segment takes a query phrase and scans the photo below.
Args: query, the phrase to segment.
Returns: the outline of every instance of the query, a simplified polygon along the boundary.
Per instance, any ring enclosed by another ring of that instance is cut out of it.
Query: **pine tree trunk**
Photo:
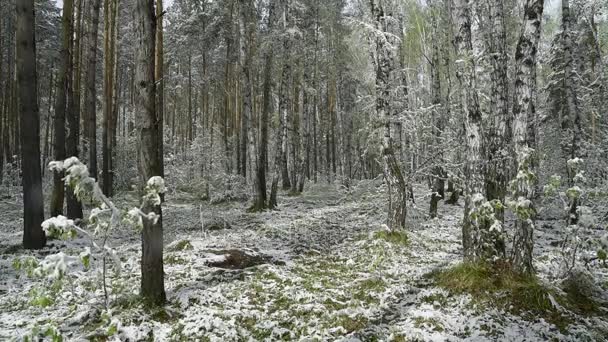
[[[159,126],[156,119],[155,52],[156,19],[154,8],[154,0],[136,0],[135,17],[137,43],[136,70],[136,98],[135,115],[137,128],[139,132],[138,143],[138,166],[142,187],[151,177],[160,176],[161,169],[158,151],[159,146],[158,135]],[[163,304],[166,300],[164,285],[162,212],[160,205],[156,206],[146,204],[143,209],[144,213],[154,212],[161,217],[156,222],[144,218],[144,226],[142,232],[141,288],[141,294],[144,299],[155,304]]]
[[[62,23],[63,30],[62,47],[60,59],[60,68],[58,76],[55,107],[54,130],[54,159],[57,161],[62,161],[66,159],[66,148],[65,143],[66,129],[67,91],[70,82],[71,72],[70,68],[71,64],[70,45],[73,33],[73,0],[65,0],[64,3]],[[56,216],[63,215],[64,197],[65,191],[63,177],[63,172],[56,172],[53,176],[53,189],[50,206],[50,213],[52,217]]]
[[[96,108],[97,86],[96,82],[97,58],[97,46],[99,26],[99,20],[101,0],[93,0],[91,16],[91,21],[89,29],[88,54],[87,70],[86,74],[85,105],[87,132],[87,138],[89,170],[91,177],[97,179],[97,117]]]
[[[524,28],[518,42],[515,57],[516,68],[515,81],[514,127],[514,136],[518,168],[520,172],[528,172],[533,174],[535,170],[535,164],[532,160],[534,152],[530,144],[531,138],[528,133],[529,120],[535,117],[536,105],[535,95],[536,89],[536,58],[540,37],[543,12],[543,0],[527,0],[524,9]],[[512,262],[516,271],[525,274],[530,274],[534,271],[533,264],[534,228],[536,215],[533,203],[535,184],[527,184],[527,179],[518,177],[516,190],[513,197],[519,202],[526,201],[530,205],[517,215],[513,248]]]
[[[165,91],[164,68],[164,38],[163,34],[164,26],[164,15],[163,0],[156,0],[156,21],[157,25],[156,29],[155,58],[155,79],[157,86],[157,95],[156,115],[158,123],[158,159],[161,161],[160,166],[160,176],[165,177],[164,164],[164,126],[165,104]],[[164,193],[162,198],[164,201]]]
[[[290,37],[286,35],[283,42],[283,51],[284,57],[281,80],[279,102],[279,126],[277,131],[276,150],[275,163],[268,207],[274,210],[277,206],[278,187],[279,177],[282,176],[283,180],[283,188],[287,185],[284,183],[290,181],[287,174],[285,157],[286,155],[287,133],[286,123],[288,108],[289,90],[288,83],[291,72],[291,67],[289,62],[290,50]],[[289,1],[286,1],[284,9],[283,20],[283,28],[287,31],[288,23],[288,13]]]
[[[18,90],[19,98],[19,113],[21,117],[21,140],[24,216],[24,226],[23,245],[25,249],[39,249],[44,247],[46,243],[46,237],[41,225],[44,219],[40,158],[39,116],[36,68],[35,24],[34,11],[34,0],[19,0],[16,6],[17,21],[16,32],[17,49],[16,54]]]
[[[104,194],[110,198],[113,194],[113,147],[114,97],[116,59],[115,61],[116,37],[115,32],[117,25],[116,20],[117,0],[105,0],[104,13],[105,23],[104,36],[105,34],[104,51],[104,103],[103,107],[104,113],[102,142],[103,156],[102,162],[103,190]]]
[[[80,125],[80,69],[80,41],[81,27],[80,22],[82,14],[82,0],[79,0],[76,13],[76,21],[78,29],[72,38],[70,44],[72,53],[70,53],[71,59],[69,68],[72,72],[68,79],[69,83],[68,90],[68,102],[67,121],[68,133],[66,143],[68,157],[79,157]],[[66,194],[67,213],[67,217],[73,219],[81,219],[83,216],[82,205],[74,193],[73,189],[69,188]]]

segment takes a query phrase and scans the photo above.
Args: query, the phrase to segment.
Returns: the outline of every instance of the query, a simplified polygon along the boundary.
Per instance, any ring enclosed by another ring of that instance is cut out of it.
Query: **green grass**
[[[497,268],[483,263],[462,263],[451,268],[432,273],[430,277],[434,279],[437,285],[457,294],[469,294],[473,296],[475,302],[501,308],[530,319],[541,317],[563,330],[573,321],[570,314],[553,305],[551,297],[562,307],[571,312],[591,314],[597,307],[594,301],[571,289],[564,289],[567,295],[563,295],[541,283],[536,276],[527,276],[514,273],[508,265]]]
[[[397,245],[404,246],[404,247],[409,245],[409,239],[406,233],[401,231],[395,231],[381,230],[383,231],[378,231],[373,234],[374,239],[383,240],[390,243]]]
[[[190,241],[186,239],[187,240],[181,240],[174,244],[169,248],[168,247],[168,251],[180,251],[191,250],[194,248],[193,247]]]

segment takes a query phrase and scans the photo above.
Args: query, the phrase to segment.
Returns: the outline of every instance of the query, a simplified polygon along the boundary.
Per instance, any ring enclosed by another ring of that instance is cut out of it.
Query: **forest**
[[[0,0],[0,341],[608,341],[608,69],[608,0]]]

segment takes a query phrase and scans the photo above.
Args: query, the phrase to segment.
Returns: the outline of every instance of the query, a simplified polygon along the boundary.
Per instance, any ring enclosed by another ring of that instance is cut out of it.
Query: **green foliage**
[[[35,270],[39,267],[39,263],[37,259],[33,257],[29,256],[30,257],[17,258],[13,259],[12,265],[15,270],[18,271],[25,271],[28,277],[33,277],[34,275]]]

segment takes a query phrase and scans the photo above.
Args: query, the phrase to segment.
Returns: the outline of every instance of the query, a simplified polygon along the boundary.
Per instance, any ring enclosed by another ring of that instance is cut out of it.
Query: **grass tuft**
[[[374,239],[383,240],[390,243],[397,245],[403,246],[407,246],[409,243],[409,239],[406,233],[402,231],[397,231],[381,230],[383,231],[378,231],[373,234]]]
[[[515,314],[519,314],[532,319],[542,317],[547,321],[556,325],[560,330],[564,330],[573,321],[569,312],[579,312],[585,308],[595,308],[590,298],[582,299],[582,294],[566,288],[564,295],[544,285],[534,276],[521,275],[513,272],[509,265],[502,265],[498,267],[482,263],[462,263],[453,267],[433,273],[429,276],[434,279],[439,286],[457,294],[467,293],[472,295],[476,300],[503,308]]]

